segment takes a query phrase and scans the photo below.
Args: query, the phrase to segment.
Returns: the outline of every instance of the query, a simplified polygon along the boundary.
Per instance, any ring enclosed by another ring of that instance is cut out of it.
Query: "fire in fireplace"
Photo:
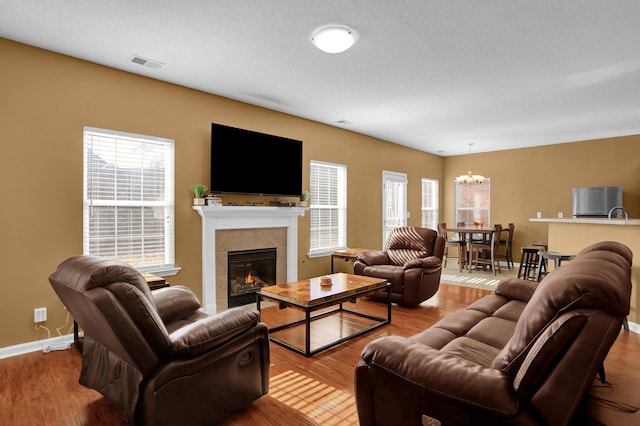
[[[276,284],[276,248],[266,248],[264,249],[259,249],[228,252],[228,306],[231,307],[239,306],[256,302],[255,292],[262,287]]]

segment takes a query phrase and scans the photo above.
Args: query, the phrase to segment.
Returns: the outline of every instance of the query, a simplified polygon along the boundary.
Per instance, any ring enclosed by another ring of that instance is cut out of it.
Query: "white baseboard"
[[[38,351],[49,352],[56,350],[64,350],[72,347],[74,336],[71,334],[68,335],[60,336],[53,338],[40,340],[16,345],[2,348],[0,348],[0,359],[11,357],[24,354]]]

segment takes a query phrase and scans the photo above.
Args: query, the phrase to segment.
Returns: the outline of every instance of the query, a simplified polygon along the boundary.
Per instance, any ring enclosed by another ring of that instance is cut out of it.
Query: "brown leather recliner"
[[[580,424],[581,405],[619,332],[630,307],[632,251],[624,245],[616,242],[601,242],[585,248],[572,261],[553,271],[539,283],[513,278],[502,280],[494,293],[443,319],[430,328],[409,338],[390,336],[379,338],[363,348],[362,360],[355,368],[355,384],[358,415],[361,425],[405,425],[438,424],[423,416],[440,421],[442,425],[555,425]]]
[[[445,239],[432,229],[413,227],[402,227],[393,230],[388,238],[384,251],[369,251],[358,254],[354,267],[354,274],[386,279],[390,283],[391,301],[406,306],[416,306],[433,296],[439,288],[445,244]],[[372,296],[377,299],[386,300],[387,294],[383,292]]]
[[[270,358],[267,327],[260,320],[259,311],[248,308],[234,308],[215,315],[208,315],[202,311],[198,300],[191,290],[183,286],[174,286],[151,291],[141,274],[125,263],[96,256],[76,256],[63,261],[49,278],[51,285],[71,314],[84,331],[83,353],[80,383],[101,393],[121,410],[126,420],[132,423],[150,425],[172,425],[181,424],[198,425],[215,423],[268,392]]]

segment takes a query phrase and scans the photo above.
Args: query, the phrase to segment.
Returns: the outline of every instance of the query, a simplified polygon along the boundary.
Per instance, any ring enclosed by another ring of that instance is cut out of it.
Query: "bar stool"
[[[547,273],[548,269],[548,264],[547,259],[543,259],[542,263],[540,264],[539,262],[539,266],[538,271],[543,271],[541,272]],[[540,248],[538,249],[540,250],[547,251],[548,249],[548,244],[546,243],[536,242],[538,243],[532,243],[531,246]]]
[[[538,266],[536,278],[536,281],[540,282],[548,273],[548,269],[545,267],[543,272],[542,270],[545,263],[549,260],[553,260],[554,264],[554,268],[560,268],[562,261],[569,261],[573,259],[575,255],[544,250],[540,250],[538,254],[539,261],[538,262]]]
[[[537,275],[539,260],[538,252],[540,251],[540,246],[527,246],[521,248],[521,256],[519,268],[518,273],[518,278],[535,281],[537,277]]]

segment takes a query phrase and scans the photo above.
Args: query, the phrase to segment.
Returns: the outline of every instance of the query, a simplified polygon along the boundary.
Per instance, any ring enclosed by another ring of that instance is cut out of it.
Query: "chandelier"
[[[469,168],[467,174],[456,177],[456,182],[463,184],[470,184],[475,183],[479,184],[482,183],[485,178],[484,176],[480,175],[474,175],[471,170],[471,168]],[[474,143],[469,143],[469,154],[471,154],[471,147]]]

